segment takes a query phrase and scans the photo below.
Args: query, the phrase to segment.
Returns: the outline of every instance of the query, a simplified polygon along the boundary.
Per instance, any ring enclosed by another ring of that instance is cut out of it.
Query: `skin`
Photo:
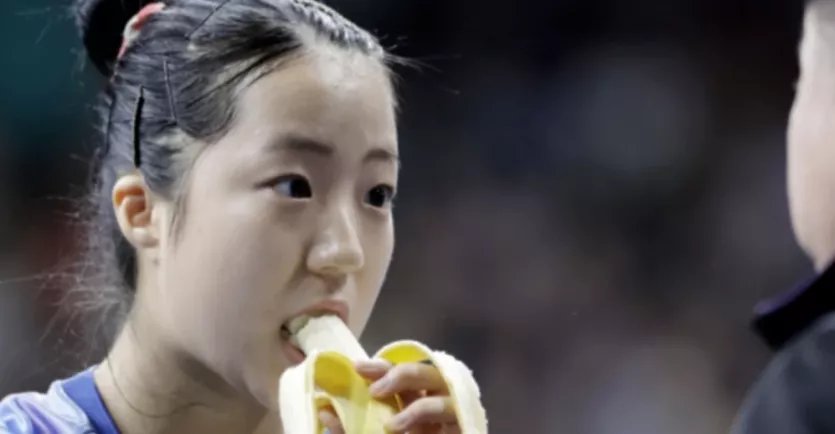
[[[805,31],[800,47],[800,74],[794,103],[789,120],[787,165],[789,201],[793,228],[798,242],[812,260],[817,270],[822,271],[830,265],[835,257],[835,142],[835,63],[835,35],[832,31],[835,17],[835,2],[819,0],[809,5],[805,14],[804,25]]]
[[[138,292],[130,318],[106,360],[97,369],[94,377],[108,408],[122,433],[178,433],[281,432],[276,401],[279,377],[295,361],[279,330],[282,324],[322,301],[341,303],[348,308],[346,323],[357,336],[362,333],[383,283],[394,247],[393,222],[387,191],[396,187],[399,166],[393,92],[386,69],[376,60],[320,43],[248,86],[238,97],[238,117],[225,137],[200,152],[186,178],[185,214],[180,228],[171,228],[175,205],[152,193],[138,173],[123,176],[113,189],[113,207],[123,234],[139,252]],[[438,370],[424,365],[389,366],[379,361],[358,362],[357,371],[373,380],[386,379],[374,389],[382,396],[400,392],[417,398],[429,391],[433,396],[414,401],[403,413],[406,423],[395,426],[399,431],[436,432],[435,422],[455,421]],[[319,417],[337,434],[340,424],[326,411]]]

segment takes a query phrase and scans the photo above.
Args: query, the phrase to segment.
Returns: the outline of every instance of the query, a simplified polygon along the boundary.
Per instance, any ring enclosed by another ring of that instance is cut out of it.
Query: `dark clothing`
[[[759,305],[754,325],[767,344],[777,352],[750,392],[738,416],[732,434],[835,434],[835,265],[831,267],[808,285],[786,297]]]

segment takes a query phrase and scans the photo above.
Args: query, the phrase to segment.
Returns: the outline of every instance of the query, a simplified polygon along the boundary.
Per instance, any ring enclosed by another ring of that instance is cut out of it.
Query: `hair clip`
[[[142,110],[145,102],[144,95],[144,87],[139,86],[139,94],[136,102],[133,120],[133,129],[134,167],[139,168],[141,164],[141,150],[140,129],[140,125],[142,117]]]
[[[172,119],[175,125],[178,124],[178,119],[179,119],[175,101],[175,96],[173,92],[173,88],[171,83],[170,72],[170,67],[169,63],[166,59],[163,63],[164,80],[168,97],[169,108]]]

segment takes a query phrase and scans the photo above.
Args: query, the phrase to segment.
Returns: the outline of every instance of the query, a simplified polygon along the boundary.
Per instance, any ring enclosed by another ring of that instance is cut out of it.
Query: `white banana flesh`
[[[294,340],[307,355],[304,362],[285,371],[279,382],[279,408],[285,434],[320,434],[325,431],[318,418],[319,409],[333,407],[347,434],[386,434],[385,423],[404,408],[399,399],[375,400],[368,390],[369,383],[354,370],[353,360],[369,358],[347,326],[336,316],[326,316],[317,318],[303,319],[293,323],[289,327]],[[412,363],[430,360],[440,372],[447,386],[454,405],[461,434],[487,434],[486,414],[480,399],[480,391],[471,371],[461,362],[448,354],[430,349],[420,342],[404,340],[389,344],[380,350],[374,357],[386,360],[393,364]]]

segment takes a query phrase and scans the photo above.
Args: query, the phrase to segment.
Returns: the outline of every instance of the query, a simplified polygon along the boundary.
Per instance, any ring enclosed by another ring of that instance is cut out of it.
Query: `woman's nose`
[[[307,266],[309,270],[317,274],[328,276],[336,276],[350,274],[364,267],[364,255],[360,241],[357,226],[356,217],[350,206],[341,206],[328,214],[324,223],[316,235],[307,258]]]

